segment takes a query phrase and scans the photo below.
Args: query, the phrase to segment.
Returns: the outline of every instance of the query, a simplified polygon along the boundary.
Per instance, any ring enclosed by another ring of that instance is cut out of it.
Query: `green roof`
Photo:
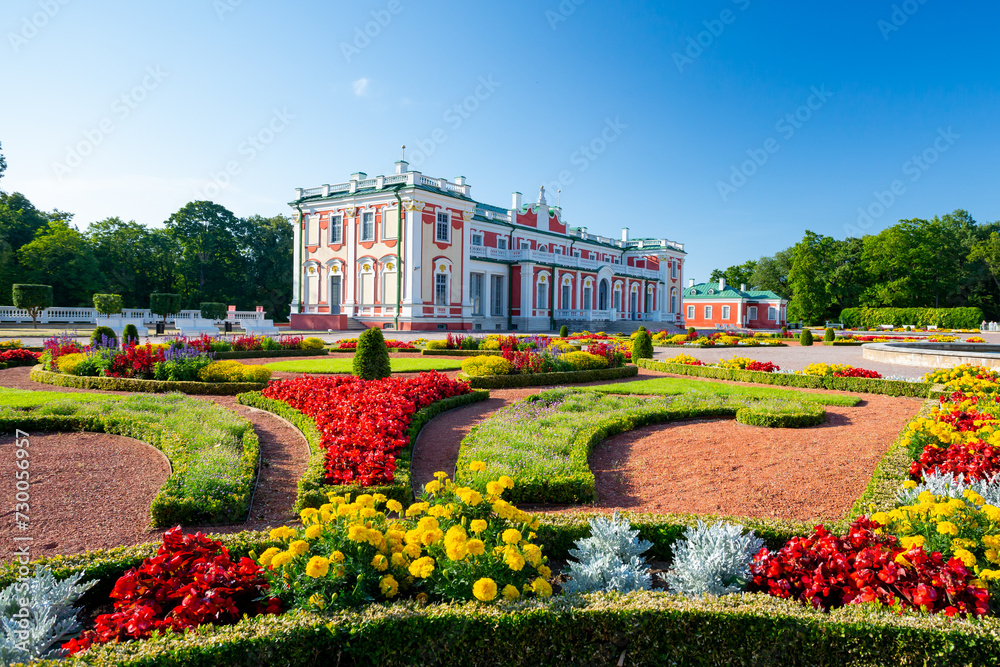
[[[783,299],[778,294],[768,290],[740,290],[728,285],[720,290],[718,282],[696,284],[684,290],[683,297],[689,298],[708,299],[747,299],[751,300],[758,299]]]

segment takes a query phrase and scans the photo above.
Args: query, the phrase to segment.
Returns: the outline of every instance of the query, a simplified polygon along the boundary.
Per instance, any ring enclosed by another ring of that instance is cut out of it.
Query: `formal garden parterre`
[[[546,376],[625,365],[626,350],[639,365],[676,374],[679,367],[755,384],[748,387],[703,379],[651,380],[545,390],[516,402],[480,423],[462,444],[455,475],[442,472],[415,498],[409,495],[408,458],[416,433],[436,412],[486,397],[465,382],[432,372],[393,377],[389,356],[361,365],[376,376],[305,377],[275,381],[239,400],[280,415],[301,429],[314,452],[300,484],[297,522],[264,532],[215,537],[167,531],[162,542],[38,561],[38,584],[70,595],[60,610],[64,620],[74,617],[73,599],[90,608],[114,603],[79,634],[56,642],[85,664],[314,663],[332,651],[350,661],[381,664],[469,662],[457,647],[473,636],[488,637],[478,655],[487,662],[521,654],[524,661],[732,662],[744,654],[779,661],[806,654],[814,664],[990,664],[999,649],[991,602],[1000,590],[1000,459],[995,452],[999,374],[979,367],[933,372],[920,383],[881,379],[866,370],[821,365],[799,373],[782,373],[776,365],[737,358],[714,367],[648,361],[641,334],[636,342],[589,340],[567,349],[538,342],[464,360],[465,377]],[[595,445],[615,433],[677,420],[734,418],[792,444],[797,431],[823,421],[830,405],[850,409],[868,392],[926,398],[934,385],[938,392],[890,445],[853,509],[826,527],[795,521],[688,515],[529,514],[517,503],[570,503],[586,509],[595,492],[587,457]],[[181,425],[153,432],[142,415],[197,409],[181,395],[42,400],[26,392],[4,393],[4,427],[124,429],[144,440],[172,440]],[[179,463],[169,490],[181,508],[184,489],[201,503],[224,468],[235,485],[214,520],[237,520],[247,479],[233,461],[211,461],[209,435],[192,433],[171,454]],[[61,358],[80,355],[99,372],[151,373],[170,360],[152,347],[141,360],[102,341],[83,350],[63,349],[57,340],[44,363],[58,374]],[[19,563],[0,570],[0,586],[17,583]],[[851,395],[795,391],[767,384],[855,392]],[[651,578],[646,557],[664,561],[666,571]],[[252,468],[244,424],[241,461]],[[571,372],[557,364],[589,365]]]

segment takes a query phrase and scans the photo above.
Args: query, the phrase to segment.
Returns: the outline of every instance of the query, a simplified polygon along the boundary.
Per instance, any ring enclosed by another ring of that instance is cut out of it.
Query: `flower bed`
[[[32,369],[29,378],[34,381],[55,386],[112,391],[157,393],[178,392],[195,395],[234,395],[250,391],[260,390],[267,386],[267,382],[213,382],[191,381],[166,381],[116,377],[83,377],[51,372],[42,370],[39,365]]]
[[[660,372],[735,381],[794,387],[827,389],[898,396],[926,397],[934,384],[930,382],[913,382],[897,380],[843,377],[835,377],[832,373],[828,375],[792,374],[744,370],[734,370],[702,365],[697,366],[680,363],[667,363],[645,359],[641,359],[636,362],[639,367]]]
[[[466,383],[453,381],[433,371],[410,378],[390,378],[368,381],[351,376],[331,378],[301,378],[273,383],[265,392],[242,394],[238,399],[241,403],[273,412],[293,423],[303,433],[310,445],[311,453],[308,469],[299,484],[297,508],[314,507],[324,502],[328,493],[342,494],[364,490],[406,502],[412,497],[409,476],[409,450],[423,425],[440,412],[489,397],[485,392],[472,392]]]
[[[31,351],[19,348],[12,348],[14,349],[0,350],[0,363],[5,364],[6,367],[29,366],[33,366],[37,364],[41,353]]]
[[[519,374],[484,376],[476,376],[460,375],[459,379],[465,381],[472,387],[478,389],[490,389],[511,388],[533,386],[550,386],[590,382],[616,380],[638,376],[638,366],[625,366],[616,368],[574,371],[550,372],[531,374]]]
[[[52,400],[22,408],[0,408],[0,432],[14,432],[16,428],[30,432],[83,430],[121,435],[138,439],[162,451],[171,464],[171,473],[152,502],[151,509],[153,524],[159,527],[181,524],[190,525],[243,521],[249,508],[259,457],[259,441],[250,422],[212,403],[175,394],[164,396],[141,395],[97,401],[86,395],[79,398],[57,395]],[[49,392],[24,392],[32,394]]]
[[[507,337],[501,340],[502,347],[500,356],[474,356],[462,362],[462,378],[476,388],[492,388],[549,385],[622,378],[636,375],[638,370],[631,371],[624,365],[631,357],[631,350],[627,344],[618,342],[598,342],[589,344],[586,353],[573,347],[542,341],[537,347],[533,341],[527,346],[518,343],[514,337]]]
[[[660,347],[695,347],[699,348],[722,347],[754,347],[758,346],[785,347],[780,334],[769,334],[742,332],[715,332],[705,336],[700,336],[696,333],[690,334],[678,334],[670,335],[665,332],[659,332],[653,336],[653,344]]]
[[[825,418],[823,405],[780,399],[757,401],[723,395],[686,395],[663,397],[615,395],[582,390],[556,389],[540,393],[501,409],[474,427],[462,442],[459,454],[457,482],[479,487],[483,479],[507,474],[516,482],[510,498],[517,502],[570,504],[592,502],[595,498],[595,480],[588,463],[590,452],[596,444],[610,436],[647,425],[697,417],[742,416],[741,422],[764,426],[809,426]],[[475,461],[485,461],[485,468],[479,473],[472,472],[468,466]]]
[[[410,342],[392,339],[385,339],[386,347],[392,352],[402,353],[407,352],[419,353],[422,351]],[[348,353],[355,352],[357,348],[358,339],[344,339],[337,342],[330,350],[331,353]]]

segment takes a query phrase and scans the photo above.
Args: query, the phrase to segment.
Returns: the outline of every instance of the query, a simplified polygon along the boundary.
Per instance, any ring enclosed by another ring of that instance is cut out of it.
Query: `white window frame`
[[[361,214],[361,235],[360,242],[375,242],[375,211],[363,211]],[[367,229],[366,226],[366,220],[369,215],[371,221],[370,226],[371,233],[369,237],[366,233]]]
[[[581,297],[583,302],[581,305],[581,309],[587,311],[592,310],[593,293],[593,289],[591,285],[585,285],[583,288]]]
[[[686,319],[691,320],[695,320],[695,306],[689,305],[687,308]]]
[[[328,222],[328,245],[343,245],[343,216],[339,214],[330,214]],[[335,239],[334,231],[338,232]]]
[[[531,245],[530,242],[531,241],[521,240],[520,245],[520,249],[523,250],[530,250]]]
[[[437,211],[435,218],[435,242],[442,243],[451,243],[451,213],[447,211]],[[441,233],[443,229],[445,233],[443,239]],[[444,227],[442,228],[442,222],[444,223]]]
[[[674,279],[678,278],[677,277],[678,263],[675,261],[671,263],[671,277]]]
[[[508,239],[498,236],[497,239],[497,249],[503,250],[507,250]]]
[[[748,320],[757,320],[757,306],[748,306]]]
[[[730,306],[722,306],[722,320],[730,320],[731,310]]]
[[[548,296],[549,284],[547,283],[537,282],[536,309],[548,309]]]
[[[483,300],[485,285],[485,274],[480,272],[472,272],[470,275],[470,300],[472,304],[472,315],[480,316],[484,315]],[[478,277],[478,296],[476,293],[477,279]]]
[[[555,255],[563,255],[563,248],[558,246],[553,248],[553,251]]]
[[[767,311],[768,315],[768,321],[777,321],[777,306],[769,306]]]
[[[505,297],[504,293],[505,287],[505,276],[494,274],[490,276],[490,306],[491,316],[495,317],[499,317],[503,316],[504,312]]]
[[[434,295],[434,304],[437,306],[446,306],[450,304],[449,293],[449,274],[439,272],[435,274]]]
[[[471,234],[471,238],[470,242],[472,246],[482,247],[484,244],[484,236],[482,232],[474,232]]]
[[[711,320],[713,316],[713,305],[705,305],[704,308],[704,320]]]

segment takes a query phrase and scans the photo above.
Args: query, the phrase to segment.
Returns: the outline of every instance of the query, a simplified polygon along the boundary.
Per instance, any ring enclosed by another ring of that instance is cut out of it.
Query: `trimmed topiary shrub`
[[[810,329],[804,328],[800,336],[800,344],[803,346],[809,346],[813,345],[814,340]]]
[[[471,377],[485,377],[507,375],[513,372],[513,367],[511,363],[499,356],[484,355],[471,357],[462,362],[462,372]]]
[[[569,330],[567,325],[562,325],[560,329],[560,334],[559,332],[560,337],[565,338],[569,336]]]
[[[353,374],[363,379],[370,380],[390,377],[391,369],[389,353],[381,329],[373,328],[365,331],[359,337],[353,364]]]
[[[93,294],[93,300],[94,306],[98,313],[106,316],[121,313],[123,308],[123,299],[121,295],[117,294]]]
[[[13,284],[12,289],[12,298],[14,307],[28,311],[32,318],[33,327],[37,329],[37,318],[42,311],[52,306],[53,302],[53,286],[34,284]]]
[[[122,345],[127,346],[131,344],[139,344],[139,334],[135,324],[129,324],[124,328],[123,335]]]
[[[590,370],[608,368],[608,361],[606,357],[582,351],[577,351],[561,355],[560,359],[565,362],[572,364],[575,370]]]
[[[447,342],[443,340],[431,340],[426,343],[426,350],[447,350]]]
[[[697,330],[693,327],[689,327],[686,333],[690,336],[696,336],[697,334]]]
[[[830,341],[834,341],[836,337],[835,331],[832,327],[828,327],[825,331],[823,340],[826,342]]]
[[[213,320],[226,320],[228,313],[228,309],[227,304],[220,302],[201,302],[199,306],[201,318]]]
[[[177,314],[181,309],[181,295],[170,293],[152,293],[150,296],[150,308],[151,312],[162,317],[165,323],[167,315]]]
[[[651,335],[645,329],[640,327],[632,343],[632,360],[643,358],[653,359],[653,347]]]
[[[117,335],[114,330],[106,326],[98,326],[92,333],[90,340],[90,345],[94,347],[102,344],[102,339],[106,338],[107,342],[105,347],[117,347],[118,345]]]
[[[299,345],[301,350],[322,350],[325,346],[323,340],[317,337],[308,337],[301,341]]]

